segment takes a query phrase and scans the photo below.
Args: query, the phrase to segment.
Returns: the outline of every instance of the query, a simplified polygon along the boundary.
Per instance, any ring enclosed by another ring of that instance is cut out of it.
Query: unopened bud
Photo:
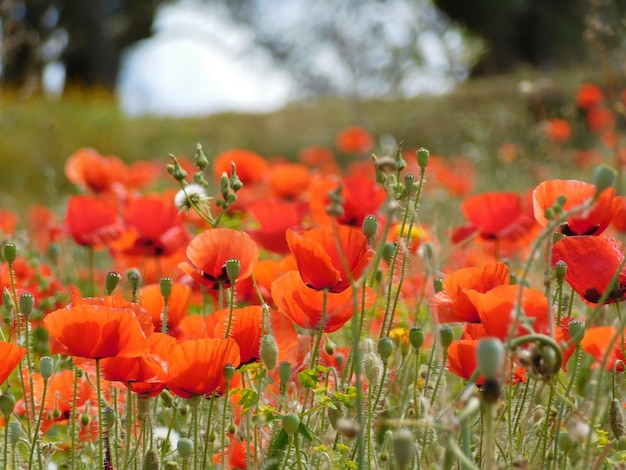
[[[160,457],[159,452],[154,449],[149,449],[146,453],[144,458],[144,462],[141,470],[160,470]]]
[[[495,379],[500,372],[502,366],[504,351],[503,343],[497,338],[484,338],[479,341],[476,351],[476,359],[479,372],[487,379]]]
[[[203,170],[207,167],[208,167],[210,162],[204,153],[201,144],[197,143],[196,146],[196,152],[194,162],[197,168],[201,170]]]
[[[167,169],[170,174],[175,180],[180,182],[184,181],[187,176],[187,172],[181,166],[175,156],[170,154],[170,157],[173,161],[173,163],[167,165]]]
[[[393,256],[396,250],[396,243],[392,242],[387,242],[383,247],[382,257],[388,264],[393,258]]]
[[[401,430],[395,434],[392,442],[393,444],[394,454],[397,466],[401,470],[407,469],[413,460],[416,451],[415,438],[411,432],[405,429]]]
[[[3,305],[5,309],[8,313],[12,313],[13,312],[15,307],[11,293],[8,288],[8,287],[5,286],[3,290]]]
[[[614,169],[604,164],[600,164],[595,170],[593,179],[593,183],[596,188],[594,199],[595,199],[606,189],[612,186],[615,180],[617,173]]]
[[[411,344],[415,350],[419,350],[424,342],[424,334],[423,330],[421,326],[415,326],[409,329],[409,340]]]
[[[5,418],[5,422],[8,422],[8,420],[15,407],[16,402],[15,398],[12,393],[8,392],[0,395],[0,411]]]
[[[614,398],[611,402],[610,411],[609,416],[611,429],[614,435],[617,439],[625,435],[626,426],[624,412],[622,405],[618,399]]]
[[[194,449],[194,445],[192,440],[187,438],[180,438],[177,443],[177,450],[182,459],[190,459],[193,455]]]
[[[551,207],[545,208],[544,215],[547,220],[552,220],[555,218],[556,214],[553,208]]]
[[[373,353],[369,353],[363,357],[363,369],[368,382],[371,388],[372,387],[380,382],[382,376],[383,370],[383,362],[380,356]]]
[[[298,416],[294,414],[285,414],[282,419],[282,426],[285,431],[288,435],[293,436],[298,430],[300,424],[300,420]]]
[[[22,423],[13,421],[8,424],[9,428],[8,429],[9,441],[12,447],[16,446],[20,439],[22,431]]]
[[[273,370],[276,366],[278,358],[279,353],[279,349],[275,337],[271,334],[267,334],[262,337],[260,347],[260,357],[263,362],[268,370]]]
[[[44,380],[48,380],[52,375],[54,371],[54,359],[48,356],[45,356],[40,359],[40,374]]]
[[[278,369],[280,381],[283,385],[284,384],[288,383],[291,377],[292,367],[291,363],[287,361],[282,361],[279,365],[279,371]]]

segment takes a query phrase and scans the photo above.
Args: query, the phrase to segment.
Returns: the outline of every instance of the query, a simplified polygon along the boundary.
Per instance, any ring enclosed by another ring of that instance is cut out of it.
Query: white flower
[[[205,189],[201,185],[195,184],[188,184],[185,188],[178,191],[174,198],[174,202],[179,211],[179,212],[188,211],[195,205],[202,205],[211,199],[206,193]]]

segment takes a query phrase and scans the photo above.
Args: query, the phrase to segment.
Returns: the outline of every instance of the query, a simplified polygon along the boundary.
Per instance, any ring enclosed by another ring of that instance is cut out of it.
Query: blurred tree
[[[0,4],[0,19],[2,23],[2,76],[3,84],[30,92],[38,88],[42,67],[51,60],[61,59],[65,64],[68,82],[91,85],[96,84],[110,88],[115,85],[121,50],[128,45],[150,36],[152,20],[159,5],[163,0],[2,0]]]
[[[584,43],[585,15],[588,2],[584,0],[435,0],[436,6],[453,21],[466,28],[472,34],[482,39],[485,44],[485,53],[473,68],[473,75],[490,74],[506,72],[523,62],[539,68],[544,68],[566,63],[574,59],[580,61]]]

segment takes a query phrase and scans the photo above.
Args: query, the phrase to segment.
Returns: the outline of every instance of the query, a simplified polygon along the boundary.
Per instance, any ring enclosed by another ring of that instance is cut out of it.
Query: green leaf
[[[283,449],[288,443],[289,436],[288,435],[282,428],[280,432],[272,444],[272,447],[276,449]]]
[[[307,369],[298,373],[298,378],[301,385],[305,388],[314,388],[319,381],[317,371],[311,369]]]
[[[303,436],[306,440],[310,442],[314,439],[320,442],[320,438],[316,435],[312,429],[307,426],[304,422],[300,422],[299,428],[298,429],[298,433]]]

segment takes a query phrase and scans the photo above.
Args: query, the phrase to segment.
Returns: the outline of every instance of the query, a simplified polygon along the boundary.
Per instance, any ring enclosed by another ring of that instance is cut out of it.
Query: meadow
[[[0,395],[1,468],[126,469],[368,469],[621,468],[626,463],[625,366],[625,317],[619,308],[626,295],[626,202],[621,198],[626,91],[583,71],[556,74],[549,80],[524,70],[516,75],[469,82],[446,96],[347,103],[331,100],[297,104],[268,115],[223,114],[200,119],[124,118],[107,92],[74,90],[57,101],[3,94],[0,121],[1,266]]]

